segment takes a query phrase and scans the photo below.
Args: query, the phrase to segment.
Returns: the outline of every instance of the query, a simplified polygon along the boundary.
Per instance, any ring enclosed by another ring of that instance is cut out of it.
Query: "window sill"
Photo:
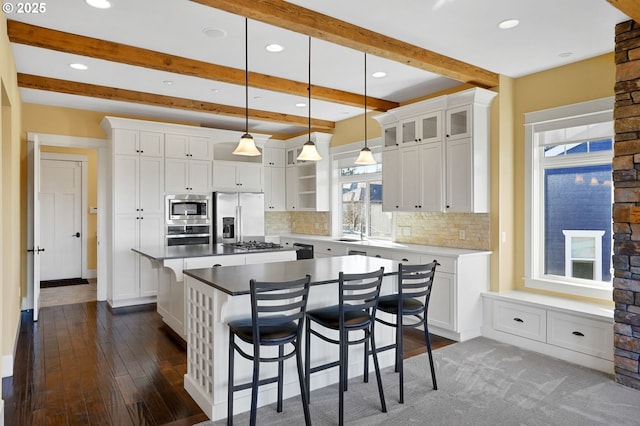
[[[540,279],[525,278],[524,284],[526,288],[549,291],[552,292],[603,300],[606,301],[612,301],[612,295],[613,287],[606,287],[594,286],[550,280]]]

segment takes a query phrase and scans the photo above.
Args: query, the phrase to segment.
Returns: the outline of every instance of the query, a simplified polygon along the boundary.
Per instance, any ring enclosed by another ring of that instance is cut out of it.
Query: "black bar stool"
[[[250,279],[251,305],[252,317],[229,322],[229,365],[228,388],[228,425],[233,424],[233,393],[239,390],[252,388],[250,425],[254,426],[256,422],[258,387],[265,384],[277,382],[278,397],[277,404],[277,411],[282,412],[283,380],[283,361],[295,355],[296,357],[299,382],[306,426],[311,422],[302,367],[302,356],[300,350],[303,323],[309,291],[310,274],[304,278],[286,282],[259,282]],[[244,358],[253,361],[253,377],[251,382],[234,386],[234,354],[236,350]],[[260,380],[259,375],[260,362],[278,362],[278,376]],[[265,358],[260,353],[261,346],[278,346],[278,356]],[[236,336],[253,347],[253,354],[245,353],[235,341]],[[293,344],[293,349],[285,355],[285,344]]]
[[[310,374],[337,366],[339,367],[339,426],[344,424],[344,393],[347,389],[348,371],[348,348],[352,345],[365,343],[365,351],[371,343],[382,411],[387,412],[377,356],[374,335],[375,315],[383,276],[384,267],[375,272],[358,274],[339,274],[339,304],[323,308],[307,311],[305,333],[305,377],[307,399],[310,395]],[[339,360],[311,368],[310,363],[311,348],[310,344],[311,334],[327,342],[339,345]],[[329,329],[338,331],[338,341],[325,336],[319,331],[312,329],[312,323]],[[349,333],[363,330],[364,337],[354,340],[349,340]]]
[[[437,391],[437,385],[427,320],[429,302],[436,268],[440,264],[435,260],[429,264],[415,265],[399,265],[398,282],[398,293],[380,297],[378,310],[395,316],[396,322],[390,322],[376,317],[377,322],[396,328],[396,344],[378,348],[377,352],[395,349],[396,364],[395,369],[399,374],[399,402],[404,404],[403,349],[403,328],[415,328],[423,325],[425,338],[430,365],[433,389]],[[404,322],[404,316],[416,317],[417,321],[409,323]],[[365,356],[365,379],[368,372],[368,356]],[[371,352],[376,353],[375,348]]]

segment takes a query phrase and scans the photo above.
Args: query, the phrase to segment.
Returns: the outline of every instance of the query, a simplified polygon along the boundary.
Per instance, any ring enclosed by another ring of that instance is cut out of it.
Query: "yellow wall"
[[[501,289],[510,287],[518,289],[524,289],[523,276],[524,278],[524,200],[524,171],[525,147],[524,114],[530,112],[602,98],[614,96],[615,74],[614,54],[610,53],[597,57],[516,79],[514,87],[514,162],[514,176],[513,209],[515,213],[514,218],[514,274],[515,280],[510,286],[501,284]]]
[[[16,67],[7,34],[6,16],[2,13],[0,17],[0,93],[2,109],[0,123],[1,145],[0,156],[1,178],[0,217],[0,352],[1,357],[12,356],[19,326],[21,302],[21,285],[26,257],[26,248],[21,237],[21,224],[27,220],[20,207],[21,193],[20,181],[21,175],[21,155],[20,132],[21,100],[17,83]]]

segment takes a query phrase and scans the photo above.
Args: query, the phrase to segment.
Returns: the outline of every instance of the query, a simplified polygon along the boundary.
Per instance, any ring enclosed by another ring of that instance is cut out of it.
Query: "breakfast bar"
[[[228,321],[251,316],[249,282],[251,278],[260,281],[287,281],[311,275],[311,286],[308,303],[308,309],[336,304],[338,299],[337,285],[339,272],[350,273],[372,272],[383,266],[385,275],[381,293],[395,292],[398,263],[389,259],[353,255],[270,263],[185,270],[188,370],[184,380],[185,389],[213,421],[226,418],[228,358]],[[337,349],[334,345],[314,343],[312,366],[337,359]],[[285,364],[285,399],[300,393],[294,361]],[[361,346],[349,349],[349,377],[355,377],[363,374],[363,354]],[[323,387],[338,381],[338,369],[331,369],[313,376],[312,389]],[[239,358],[236,362],[236,376],[238,381],[250,380],[253,365],[247,360]],[[235,412],[249,411],[250,405],[250,389],[236,393],[234,398]],[[381,347],[394,341],[394,332],[389,327],[377,327],[376,340]],[[262,406],[276,401],[274,385],[260,388],[258,404]],[[395,355],[389,351],[379,355],[381,367],[393,365]],[[266,365],[260,372],[266,376],[273,375],[275,366]]]

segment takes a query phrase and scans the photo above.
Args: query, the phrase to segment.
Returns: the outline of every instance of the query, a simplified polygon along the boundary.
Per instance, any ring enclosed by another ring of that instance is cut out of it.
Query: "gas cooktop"
[[[270,242],[258,241],[242,241],[244,242],[230,243],[223,243],[223,246],[243,250],[260,250],[282,248],[280,244]]]

